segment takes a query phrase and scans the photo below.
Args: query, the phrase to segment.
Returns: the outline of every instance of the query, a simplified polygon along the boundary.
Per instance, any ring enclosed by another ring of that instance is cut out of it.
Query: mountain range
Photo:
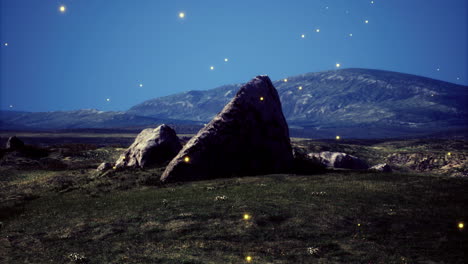
[[[414,136],[457,131],[465,133],[468,126],[468,86],[459,85],[414,75],[379,70],[361,69],[342,69],[315,73],[308,73],[273,82],[279,93],[284,113],[293,135],[298,136],[323,138],[335,135],[358,138],[368,138]],[[234,96],[242,84],[234,84],[203,91],[189,91],[168,96],[151,99],[134,106],[123,112],[106,112],[94,110],[85,110],[35,113],[6,111],[0,111],[0,129],[66,129],[89,128],[120,128],[153,126],[160,123],[181,124],[199,126],[210,121]]]

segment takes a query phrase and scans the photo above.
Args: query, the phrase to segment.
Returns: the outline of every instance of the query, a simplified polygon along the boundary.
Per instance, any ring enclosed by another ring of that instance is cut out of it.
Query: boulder
[[[145,129],[138,135],[133,143],[120,157],[116,162],[115,168],[134,167],[138,167],[143,168],[153,166],[161,165],[171,160],[180,150],[182,146],[174,130],[167,125],[163,124],[154,129],[151,128]]]
[[[113,168],[112,164],[107,162],[104,162],[102,163],[98,166],[96,170],[99,171],[103,172],[108,170],[112,168]]]
[[[18,150],[23,148],[24,146],[24,142],[15,136],[12,136],[11,138],[10,136],[6,144],[6,149],[11,150]]]
[[[199,131],[195,136],[191,138],[180,152],[169,164],[161,177],[161,182],[188,181],[232,176],[253,175],[284,172],[291,170],[293,158],[289,135],[288,126],[284,117],[279,96],[270,79],[266,76],[258,76],[240,88],[236,95],[213,120]]]
[[[383,164],[378,164],[369,168],[369,170],[381,172],[392,172],[392,171],[391,167],[387,164],[385,163],[381,163]]]
[[[314,153],[309,153],[308,156],[310,158],[316,160],[325,166],[331,168],[351,169],[358,170],[363,170],[368,169],[368,165],[363,161],[356,157],[345,153],[338,152],[334,152],[324,151],[326,152]]]

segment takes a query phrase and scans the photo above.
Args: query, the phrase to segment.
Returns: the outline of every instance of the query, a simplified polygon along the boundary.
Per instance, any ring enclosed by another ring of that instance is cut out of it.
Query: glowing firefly
[[[227,62],[228,62],[228,58],[225,58],[224,61]]]
[[[214,66],[210,66],[210,70],[214,70]]]
[[[453,153],[449,152],[448,151],[447,156],[451,156],[452,154]]]
[[[59,10],[62,14],[63,13],[66,11],[66,7],[63,5],[62,4],[59,8]]]
[[[141,83],[140,82],[139,87],[143,87],[143,84]]]
[[[184,12],[180,12],[179,14],[179,18],[183,19],[184,17],[185,19],[185,13]]]
[[[8,43],[4,43],[4,46],[8,46]]]
[[[316,29],[316,32],[319,33],[320,31],[320,29]]]
[[[110,100],[110,98],[107,98],[106,101],[109,102]]]
[[[251,262],[252,261],[252,257],[250,256],[248,256],[245,258],[247,262]]]
[[[299,86],[298,89],[301,90],[304,88],[301,86]]]
[[[252,217],[248,214],[244,214],[243,217],[244,220],[248,220]]]
[[[305,34],[303,34],[302,33],[301,38],[305,38]]]
[[[368,24],[369,22],[369,20],[365,20],[365,23]]]
[[[260,97],[260,101],[263,101],[264,99],[264,97]]]
[[[188,163],[189,161],[190,163],[190,157],[186,156],[185,158],[184,156],[184,162]]]
[[[288,79],[286,78],[282,81],[287,82],[288,82]]]
[[[464,229],[464,224],[465,223],[462,222],[458,223],[458,228],[461,229],[459,230]]]
[[[336,68],[340,68],[341,66],[341,64],[340,63],[336,63]]]
[[[336,136],[336,140],[340,140],[342,138],[340,136]]]

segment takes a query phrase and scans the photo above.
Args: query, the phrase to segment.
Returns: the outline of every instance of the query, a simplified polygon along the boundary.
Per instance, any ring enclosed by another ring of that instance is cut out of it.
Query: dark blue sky
[[[358,67],[389,70],[420,75],[461,84],[468,84],[468,5],[466,0],[373,0],[291,0],[240,0],[232,1],[210,0],[165,1],[151,0],[64,0],[60,1],[36,0],[0,0],[0,109],[39,111],[68,110],[90,108],[105,110],[124,110],[147,99],[185,91],[209,89],[225,84],[242,83],[259,74],[268,74],[274,80],[298,74],[335,69],[338,62],[342,68]],[[185,12],[185,18],[179,18],[179,12]],[[65,5],[65,12],[60,12],[60,5]]]

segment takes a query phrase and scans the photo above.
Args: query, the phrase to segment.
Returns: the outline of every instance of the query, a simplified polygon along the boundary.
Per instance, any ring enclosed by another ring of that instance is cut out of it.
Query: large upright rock
[[[199,131],[197,135],[192,138],[169,164],[161,177],[161,181],[166,182],[198,180],[236,175],[250,175],[283,172],[287,171],[291,168],[293,158],[289,135],[288,126],[283,114],[280,100],[277,91],[267,76],[258,76],[248,83],[241,87],[237,94],[211,122]]]
[[[172,159],[179,151],[182,147],[178,137],[177,136],[175,130],[164,124],[154,129],[151,128],[145,129],[137,136],[134,142],[117,161],[115,166],[116,168],[131,167],[140,167],[142,168],[162,164]]]

